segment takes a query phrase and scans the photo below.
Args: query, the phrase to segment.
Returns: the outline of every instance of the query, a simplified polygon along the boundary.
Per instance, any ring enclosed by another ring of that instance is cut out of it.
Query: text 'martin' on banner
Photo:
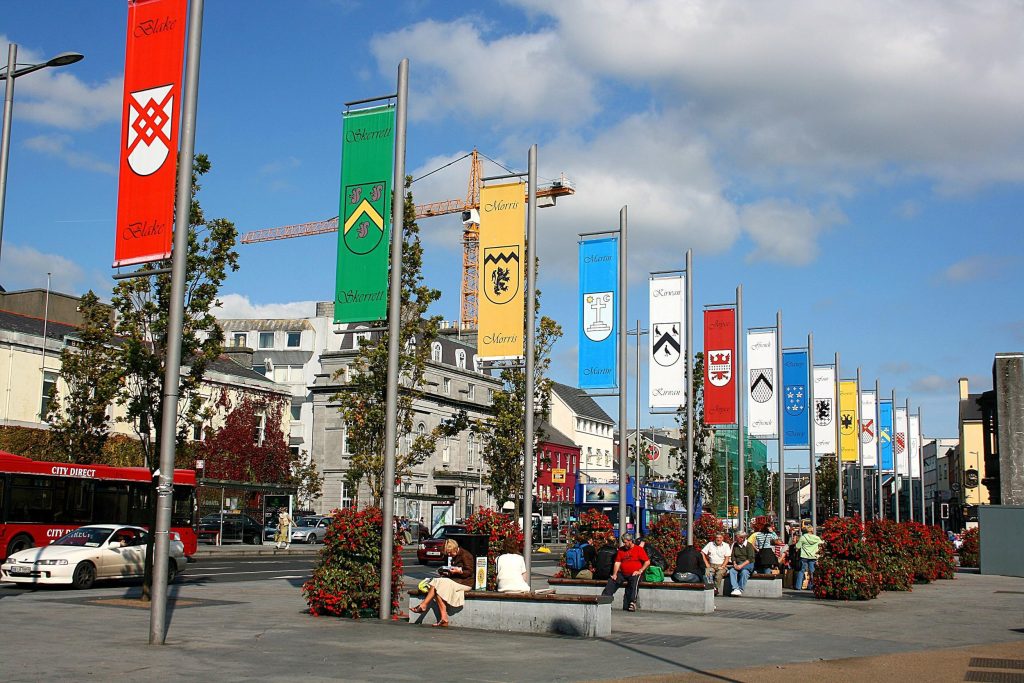
[[[153,0],[149,2],[129,2],[122,115],[121,144],[115,243],[114,267],[159,261],[171,257],[179,128],[180,97],[186,28],[186,0]]]
[[[481,358],[496,359],[518,359],[524,356],[524,316],[525,312],[526,256],[524,229],[525,221],[525,183],[517,182],[482,187],[480,193],[478,308],[478,352]]]
[[[858,437],[858,407],[857,384],[854,380],[840,380],[839,385],[839,395],[840,443],[841,458],[843,462],[859,462]]]
[[[387,302],[390,243],[395,110],[392,105],[344,112],[335,306],[334,323],[349,323],[381,320],[387,317]]]
[[[746,355],[748,370],[747,394],[748,418],[748,432],[751,437],[774,439],[778,437],[778,409],[777,330],[762,330],[748,331],[746,341]]]
[[[619,298],[618,285],[618,261],[619,237],[581,240],[579,250],[580,323],[578,380],[580,389],[614,389],[617,385],[617,357],[616,348]]]
[[[704,344],[705,354],[704,387],[705,423],[709,425],[721,425],[736,424],[737,420],[736,387],[735,383],[736,355],[736,313],[734,308],[706,310],[704,316]]]
[[[667,277],[651,277],[649,281],[649,404],[651,408],[680,409],[686,402],[687,361],[684,348],[686,315],[684,292],[684,275],[676,275]]]
[[[809,369],[808,350],[802,349],[783,352],[783,368],[782,372],[784,397],[783,434],[783,443],[785,447],[809,448],[810,444],[809,424],[807,406],[809,391]]]
[[[831,366],[815,366],[813,371],[814,381],[814,403],[812,415],[813,424],[814,451],[816,455],[835,455],[836,447],[835,428],[834,424],[836,403],[835,368]]]

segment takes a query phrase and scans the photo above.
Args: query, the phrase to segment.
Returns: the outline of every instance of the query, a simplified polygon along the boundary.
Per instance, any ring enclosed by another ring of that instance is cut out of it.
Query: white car
[[[77,589],[88,589],[98,580],[121,579],[143,576],[147,549],[148,531],[136,526],[102,524],[79,527],[47,546],[35,547],[12,554],[0,566],[0,580],[23,584],[70,584]],[[170,544],[169,583],[186,565],[183,544],[172,531]]]

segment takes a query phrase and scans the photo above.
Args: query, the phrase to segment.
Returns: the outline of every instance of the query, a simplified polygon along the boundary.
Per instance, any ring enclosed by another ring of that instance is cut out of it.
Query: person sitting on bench
[[[611,576],[602,592],[603,596],[613,596],[620,585],[626,585],[623,610],[636,611],[639,585],[647,568],[650,564],[649,557],[642,547],[634,544],[634,538],[632,534],[627,533],[622,536],[622,546],[617,553]]]
[[[671,577],[674,582],[681,583],[707,583],[707,570],[709,566],[707,559],[695,545],[689,545],[682,548],[676,557],[675,570]]]

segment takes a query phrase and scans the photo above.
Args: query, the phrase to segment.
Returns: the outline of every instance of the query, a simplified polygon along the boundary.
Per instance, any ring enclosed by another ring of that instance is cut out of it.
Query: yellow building
[[[976,394],[969,393],[968,378],[959,378],[959,444],[955,452],[956,467],[952,473],[957,479],[950,486],[959,484],[960,496],[962,502],[969,506],[986,505],[990,503],[990,495],[988,489],[982,482],[986,477],[986,454],[994,452],[994,445],[986,435],[985,421],[991,420],[992,408],[992,391]]]

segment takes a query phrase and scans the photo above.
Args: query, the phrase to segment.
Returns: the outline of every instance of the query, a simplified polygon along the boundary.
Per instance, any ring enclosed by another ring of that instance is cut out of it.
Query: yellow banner
[[[480,196],[480,228],[478,284],[478,354],[484,358],[518,358],[524,355],[525,275],[525,182],[481,187]]]
[[[856,381],[845,380],[839,382],[839,414],[840,436],[840,450],[843,462],[855,462],[859,461],[858,432],[858,408],[857,385]]]

